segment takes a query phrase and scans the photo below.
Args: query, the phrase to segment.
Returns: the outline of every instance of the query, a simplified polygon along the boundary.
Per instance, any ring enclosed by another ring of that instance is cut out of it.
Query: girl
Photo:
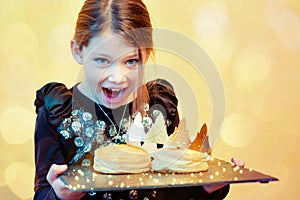
[[[35,135],[35,160],[36,164],[35,191],[34,199],[147,199],[223,199],[229,191],[229,185],[166,189],[130,191],[108,192],[100,192],[95,195],[91,195],[87,193],[73,192],[57,177],[67,169],[68,164],[88,166],[92,166],[93,158],[92,152],[97,147],[111,143],[124,143],[129,122],[133,119],[137,112],[143,113],[145,130],[150,127],[155,111],[159,110],[164,116],[168,125],[167,130],[168,134],[172,134],[179,121],[177,109],[177,100],[172,87],[166,80],[156,80],[143,85],[143,74],[144,66],[153,50],[152,29],[148,12],[145,6],[141,0],[86,0],[78,16],[74,38],[71,42],[71,48],[74,59],[85,68],[85,81],[76,84],[73,88],[69,89],[60,83],[50,83],[38,90],[35,102],[37,117]]]

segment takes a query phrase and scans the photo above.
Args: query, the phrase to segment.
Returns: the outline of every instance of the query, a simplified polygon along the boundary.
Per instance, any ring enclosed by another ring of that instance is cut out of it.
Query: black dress
[[[70,89],[66,88],[66,86],[60,83],[49,83],[37,91],[35,103],[37,116],[35,132],[35,162],[36,166],[35,185],[34,189],[35,191],[34,199],[47,200],[58,199],[54,191],[46,179],[47,172],[52,164],[77,164],[88,159],[93,162],[92,156],[89,152],[77,158],[79,148],[74,141],[74,137],[67,137],[59,131],[63,122],[70,118],[74,110],[82,109],[86,112],[92,113],[96,118],[105,121],[108,126],[112,125],[108,117],[112,119],[116,122],[125,116],[131,116],[130,109],[132,105],[128,104],[128,113],[123,106],[113,110],[102,106],[101,108],[94,102],[79,91],[76,86]],[[149,94],[150,100],[149,105],[150,109],[160,110],[167,122],[167,133],[171,135],[179,122],[179,118],[177,110],[177,99],[171,84],[164,80],[159,79],[146,84]],[[176,188],[172,188],[144,190],[138,190],[134,198],[145,200],[150,199],[161,200],[176,199],[180,200],[191,199],[224,199],[228,193],[229,189],[229,184],[221,189],[209,194],[201,187]],[[115,192],[100,192],[93,195],[87,194],[81,199],[107,199],[120,200],[133,199],[130,195],[132,191],[126,190]],[[107,138],[110,138],[108,133]],[[108,114],[105,115],[103,111]]]

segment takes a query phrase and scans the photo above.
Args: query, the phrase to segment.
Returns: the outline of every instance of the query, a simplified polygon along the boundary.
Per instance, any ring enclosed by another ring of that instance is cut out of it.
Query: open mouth
[[[109,101],[116,101],[120,99],[124,93],[126,89],[126,88],[121,89],[119,88],[106,88],[102,87],[102,91],[103,89],[104,94]]]

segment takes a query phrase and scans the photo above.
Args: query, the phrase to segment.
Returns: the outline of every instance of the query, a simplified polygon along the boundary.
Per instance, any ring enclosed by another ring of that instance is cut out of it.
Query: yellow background
[[[247,167],[278,177],[280,181],[267,184],[252,183],[236,184],[232,186],[227,199],[250,199],[297,199],[300,186],[299,160],[300,122],[299,118],[300,104],[300,2],[295,0],[255,0],[251,1],[233,0],[147,0],[145,2],[149,8],[154,26],[178,31],[191,38],[204,48],[217,67],[222,77],[226,95],[226,118],[221,137],[214,149],[214,155],[228,161],[232,156],[245,160]],[[34,161],[34,150],[33,137],[35,118],[33,102],[35,97],[35,91],[47,82],[54,81],[64,82],[69,87],[75,83],[80,67],[73,61],[69,49],[69,41],[72,37],[77,14],[83,2],[82,0],[53,0],[49,1],[25,0],[0,1],[0,99],[0,196],[6,199],[32,199],[33,193]],[[173,60],[164,61],[176,66]]]

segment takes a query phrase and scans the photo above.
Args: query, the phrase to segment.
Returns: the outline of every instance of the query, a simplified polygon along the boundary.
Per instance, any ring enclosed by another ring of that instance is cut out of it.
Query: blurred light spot
[[[18,13],[15,13],[9,12],[7,11],[12,11],[12,10],[16,11],[20,11],[16,9],[16,4],[18,3],[23,5],[22,2],[21,2],[17,0],[11,0],[9,1],[1,1],[0,11],[0,15],[1,19],[4,19],[5,17],[9,17],[13,16],[16,17]]]
[[[12,59],[19,58],[28,59],[33,57],[37,55],[38,41],[38,39],[35,31],[28,24],[21,22],[17,22],[13,23],[4,30],[3,31],[3,35],[1,39],[1,54],[7,59]]]
[[[200,38],[204,40],[208,39],[212,39],[213,40],[218,39],[223,40],[225,36],[225,34],[228,30],[230,25],[230,20],[227,14],[227,10],[224,4],[212,3],[211,4],[205,5],[198,13],[195,17],[194,26],[195,31]]]
[[[251,143],[256,134],[257,134],[256,130],[258,125],[255,122],[252,118],[246,115],[242,114],[232,114],[225,119],[225,123],[222,136],[223,140],[229,145],[233,146],[234,147],[244,147]]]
[[[265,15],[266,21],[269,26],[274,30],[278,32],[288,32],[293,31],[300,26],[300,19],[296,12],[282,1],[276,0],[270,0],[267,5]]]
[[[0,187],[7,185],[7,183],[5,179],[4,172],[8,165],[12,163],[15,159],[10,153],[6,153],[11,151],[10,145],[6,143],[0,135],[0,151],[2,152],[6,152],[1,155],[0,173]],[[0,133],[1,135],[1,131]]]
[[[300,19],[299,14],[295,13],[297,12],[291,8],[283,1],[275,0],[274,0],[269,1],[269,2],[265,12],[265,16],[266,22],[273,30],[277,32],[277,37],[281,45],[291,48],[296,48],[300,49]]]
[[[237,56],[234,62],[234,70],[233,68],[234,77],[236,81],[240,88],[245,89],[251,89],[254,83],[261,81],[263,81],[269,74],[271,70],[271,59],[269,54],[265,48],[260,46],[253,45],[242,50],[240,52]]]
[[[34,167],[26,163],[17,162],[8,166],[5,171],[5,178],[8,185],[11,190],[21,199],[25,199],[32,198],[33,196],[33,185],[27,183],[33,182],[34,172]]]
[[[62,25],[55,27],[50,33],[48,37],[47,46],[48,46],[48,50],[53,60],[57,61],[58,62],[66,62],[73,61],[71,54],[70,46],[70,42],[73,36],[73,27],[70,25]]]
[[[2,62],[3,66],[0,70],[1,76],[2,74],[0,81],[0,87],[10,96],[16,97],[23,96],[27,96],[33,92],[31,91],[35,91],[36,83],[36,73],[35,66],[31,63],[25,60],[20,59],[18,57],[6,62]]]
[[[286,47],[300,50],[300,25],[297,30],[278,35],[278,39],[281,45],[285,46]]]
[[[22,107],[11,107],[3,111],[0,115],[0,132],[2,136],[7,143],[14,144],[21,144],[26,142],[32,139],[34,131],[34,125],[36,116],[35,116],[34,112]]]
[[[215,60],[217,66],[221,73],[225,68],[230,67],[231,67],[232,63],[232,57],[235,52],[236,52],[238,45],[239,45],[237,40],[230,38],[224,38],[223,42],[218,44],[214,43],[214,45],[210,46],[209,44],[205,47],[210,56]]]
[[[20,161],[28,163],[34,165],[34,155],[33,157],[34,151],[34,144],[33,137],[30,141],[23,144],[19,144],[15,145],[9,144],[5,141],[1,134],[0,135],[0,152],[3,152],[0,159],[0,197],[1,195],[1,187],[3,186],[7,187],[7,182],[5,178],[5,171],[8,166],[16,162],[16,161]],[[32,179],[27,183],[33,185],[33,181]],[[6,198],[9,199],[11,198]]]

